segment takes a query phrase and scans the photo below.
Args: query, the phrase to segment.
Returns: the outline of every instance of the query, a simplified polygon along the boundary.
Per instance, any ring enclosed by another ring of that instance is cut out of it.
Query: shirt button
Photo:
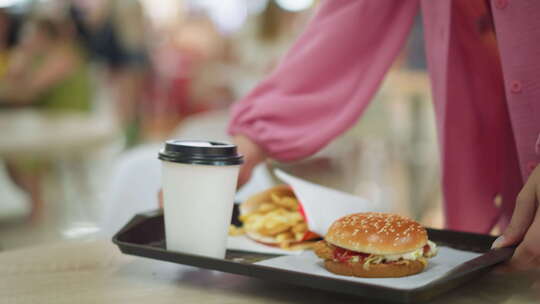
[[[503,9],[508,5],[508,1],[506,0],[495,0],[495,7],[499,9]]]
[[[512,93],[520,93],[522,90],[522,85],[520,81],[515,80],[511,82],[511,84],[510,88]]]

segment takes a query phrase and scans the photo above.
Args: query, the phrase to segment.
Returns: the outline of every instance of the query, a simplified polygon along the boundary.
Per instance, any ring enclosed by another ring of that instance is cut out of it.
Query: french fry
[[[251,213],[247,214],[243,214],[239,216],[239,220],[244,223],[248,221],[248,219],[251,215]]]
[[[274,236],[282,232],[284,232],[290,229],[291,225],[291,224],[286,221],[284,221],[279,218],[274,218],[266,221],[264,223],[263,227],[262,227],[257,231],[260,233],[264,235],[270,236]]]
[[[276,201],[274,201],[274,203],[289,210],[293,210],[294,211],[298,210],[298,202],[295,198],[286,196],[287,197],[283,197]]]
[[[279,208],[279,207],[267,214],[267,216],[273,217],[280,216],[286,216],[289,212],[289,211],[283,208]]]
[[[271,197],[272,202],[277,205],[279,205],[279,203],[281,199],[276,193],[271,193],[270,197]]]
[[[279,243],[279,247],[282,249],[288,250],[290,248],[291,242],[289,241],[283,241]]]
[[[249,230],[256,231],[262,228],[264,225],[263,217],[261,215],[253,214],[252,214],[248,217],[246,217],[246,221],[244,222],[244,226],[246,230]]]
[[[287,215],[288,218],[290,222],[292,222],[294,226],[297,222],[298,223],[303,220],[303,219],[302,215],[298,212],[289,212]]]
[[[281,243],[284,241],[287,241],[294,240],[294,234],[288,231],[286,232],[281,233],[277,235],[276,234],[275,240]]]
[[[245,234],[244,228],[235,226],[234,225],[230,225],[229,228],[229,235],[234,236],[236,236]]]
[[[273,192],[266,192],[266,198],[260,197],[258,204],[251,204],[251,208],[245,209],[243,214],[239,218],[243,224],[244,231],[257,233],[264,237],[272,238],[275,242],[275,244],[284,249],[292,249],[293,246],[300,245],[294,248],[306,248],[311,245],[301,245],[307,242],[302,241],[308,232],[308,227],[300,211],[300,206],[293,193],[289,191],[283,191],[283,187]],[[230,234],[241,232],[233,229],[232,227]]]
[[[272,203],[262,203],[258,208],[256,211],[258,213],[264,213],[262,214],[269,212],[278,208],[278,206]]]
[[[292,232],[297,233],[305,233],[307,230],[307,224],[305,222],[301,222],[299,223],[298,223],[292,227]]]

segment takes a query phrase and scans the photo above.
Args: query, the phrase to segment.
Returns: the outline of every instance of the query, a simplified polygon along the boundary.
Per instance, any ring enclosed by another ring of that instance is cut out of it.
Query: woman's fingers
[[[516,199],[516,205],[509,225],[501,236],[493,243],[492,248],[498,248],[505,247],[517,244],[523,239],[533,220],[536,212],[537,190],[540,186],[539,170],[537,168],[530,177]]]
[[[532,173],[517,198],[515,207],[510,224],[501,236],[493,243],[492,247],[495,248],[505,247],[519,244],[511,260],[508,264],[508,268],[515,270],[522,270],[540,267],[540,210],[538,207],[538,200],[540,197],[540,167],[537,167]]]
[[[517,248],[512,259],[510,264],[515,268],[522,270],[540,267],[540,209],[536,206],[532,213],[534,217],[522,241]],[[537,184],[535,188],[536,198],[540,198],[540,184]]]
[[[239,188],[249,181],[250,177],[251,178],[253,167],[246,164],[244,164],[241,168],[239,174],[237,187]]]
[[[260,146],[247,137],[242,135],[238,135],[234,137],[234,142],[237,146],[239,153],[244,156],[244,163],[240,169],[237,188],[243,185],[248,182],[251,177],[252,172],[256,165],[264,161],[266,157],[264,152]]]

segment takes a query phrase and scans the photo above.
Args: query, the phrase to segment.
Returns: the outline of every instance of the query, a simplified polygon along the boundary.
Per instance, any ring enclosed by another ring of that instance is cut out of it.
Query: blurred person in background
[[[75,38],[72,25],[67,18],[56,16],[38,16],[30,16],[23,26],[20,42],[15,48],[12,53],[4,76],[0,82],[0,101],[4,106],[19,107],[33,107],[41,111],[54,112],[81,112],[86,113],[90,111],[92,98],[92,88],[88,64]],[[41,178],[45,165],[40,161],[32,159],[19,160],[11,160],[7,159],[6,166],[11,177],[15,183],[29,194],[33,206],[31,216],[34,220],[41,215],[43,202],[41,184]]]
[[[68,19],[55,19],[47,17],[31,17],[24,26],[20,44],[14,50],[10,60],[3,80],[0,86],[0,100],[5,104],[10,104],[14,106],[33,106],[49,110],[66,110],[89,111],[91,102],[91,84],[88,66],[84,59],[82,51],[74,40],[73,29]]]
[[[9,12],[6,8],[0,8],[0,82],[6,74],[8,66],[10,54],[14,46],[16,45],[21,21],[20,17],[14,14]]]
[[[145,21],[141,5],[138,0],[113,1],[103,0],[72,0],[69,9],[70,15],[76,26],[78,36],[92,59],[103,67],[106,81],[102,81],[101,85],[110,86],[112,96],[116,104],[115,108],[120,124],[124,127],[128,147],[138,142],[139,135],[140,107],[142,101],[146,96],[148,87],[145,81],[149,74],[149,67],[148,52],[146,44],[146,38]]]
[[[148,136],[157,137],[169,136],[170,132],[188,116],[209,110],[217,106],[222,97],[220,91],[224,82],[224,78],[220,71],[220,62],[224,52],[224,39],[218,32],[211,20],[204,14],[189,14],[174,25],[164,29],[160,29],[159,39],[155,39],[152,48],[151,59],[156,72],[152,80],[151,97],[146,104],[146,124]]]
[[[188,93],[188,102],[184,104],[185,108],[180,109],[183,115],[182,120],[190,115],[206,111],[219,110],[227,108],[233,100],[231,89],[228,81],[227,72],[225,65],[228,55],[227,45],[228,37],[224,36],[208,16],[202,14],[189,17],[183,25],[178,37],[178,41],[180,52],[187,61],[189,82]]]
[[[457,0],[453,1],[422,1],[427,54],[442,149],[443,189],[445,200],[446,226],[451,229],[489,233],[495,226],[505,231],[492,246],[497,247],[518,245],[511,263],[521,268],[540,267],[540,168],[538,164],[540,160],[540,96],[537,89],[540,78],[540,41],[536,34],[540,28],[540,2],[514,1]],[[276,69],[261,83],[233,108],[229,132],[236,137],[236,142],[246,161],[240,173],[240,185],[247,180],[255,166],[269,156],[285,161],[297,160],[312,155],[352,125],[363,112],[404,43],[420,5],[420,1],[325,1],[307,28]]]
[[[280,56],[295,37],[310,12],[289,12],[281,8],[273,1],[269,1],[262,13],[249,15],[246,22],[238,32],[225,32],[216,21],[211,18],[211,13],[197,10],[188,12],[169,34],[171,38],[155,47],[153,54],[154,65],[159,72],[156,77],[158,103],[169,109],[157,120],[168,121],[167,116],[175,115],[172,126],[180,124],[189,116],[203,112],[227,109],[235,99],[242,95],[276,64]]]
[[[4,75],[7,68],[9,52],[8,47],[8,34],[10,26],[10,17],[4,9],[0,8],[0,81]]]
[[[231,56],[228,74],[233,73],[234,77],[229,77],[229,81],[231,82],[234,89],[235,98],[240,98],[246,94],[266,75],[276,66],[279,60],[297,36],[311,14],[311,10],[306,10],[298,12],[292,12],[284,10],[274,1],[268,1],[267,5],[263,12],[258,15],[250,15],[246,23],[239,32],[234,34],[229,41],[228,45],[230,49]]]

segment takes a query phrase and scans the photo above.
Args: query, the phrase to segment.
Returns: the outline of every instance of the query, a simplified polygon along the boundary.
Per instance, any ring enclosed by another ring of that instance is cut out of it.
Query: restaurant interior
[[[0,277],[0,303],[121,303],[151,300],[160,303],[194,302],[199,303],[297,303],[327,301],[353,302],[357,298],[212,271],[203,271],[193,267],[180,271],[172,264],[123,256],[111,242],[112,238],[135,214],[160,209],[161,170],[158,153],[167,139],[232,141],[227,129],[231,106],[248,93],[275,68],[313,16],[322,0],[0,0]],[[438,145],[424,43],[422,17],[417,15],[407,40],[365,113],[351,128],[309,158],[288,162],[269,160],[257,166],[250,182],[239,189],[238,203],[258,190],[261,183],[280,183],[274,172],[276,168],[310,182],[357,196],[388,207],[391,212],[410,217],[427,227],[442,229],[444,225]],[[510,290],[519,290],[521,278],[510,284],[508,278],[494,276],[440,301],[462,300],[467,303],[530,303],[531,294],[505,294],[499,288],[507,282]],[[37,283],[48,278],[60,286]],[[116,277],[108,284],[107,275]]]

